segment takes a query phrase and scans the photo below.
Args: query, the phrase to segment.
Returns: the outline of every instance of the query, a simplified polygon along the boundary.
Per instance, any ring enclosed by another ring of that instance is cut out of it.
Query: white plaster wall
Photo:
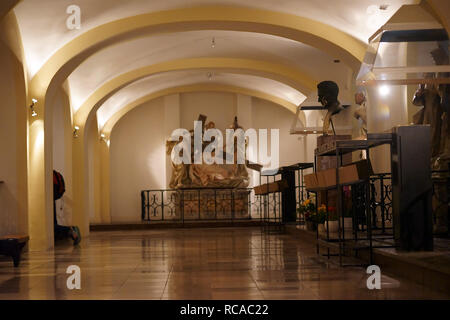
[[[218,129],[223,130],[227,128],[233,123],[236,110],[236,94],[226,93],[203,92],[205,93],[186,93],[180,95],[181,115],[181,124],[182,128],[186,128],[188,130],[193,129],[194,121],[198,119],[199,114],[203,114],[207,116],[207,122],[213,121]]]
[[[239,122],[246,130],[250,125],[256,129],[279,129],[280,137],[280,165],[290,165],[304,160],[304,148],[302,140],[296,135],[290,135],[289,131],[294,115],[286,109],[273,103],[259,99],[227,93],[203,93],[187,93],[173,96],[160,98],[149,102],[131,111],[118,122],[112,131],[110,149],[110,159],[111,193],[110,198],[112,223],[141,222],[140,191],[147,189],[157,189],[164,188],[166,184],[166,176],[170,171],[170,166],[166,166],[165,141],[168,136],[168,132],[176,128],[168,128],[178,123],[184,128],[189,130],[193,128],[193,121],[197,119],[200,113],[207,115],[209,121],[214,121],[219,129],[225,130],[233,121],[236,114],[242,117]],[[179,121],[175,113],[179,109],[180,116]]]
[[[303,141],[299,135],[290,135],[290,129],[294,116],[290,111],[271,102],[256,98],[252,98],[253,103],[252,107],[253,115],[253,125],[255,129],[270,129],[279,129],[279,162],[280,166],[284,166],[293,164],[304,161]],[[270,144],[270,138],[269,140],[269,146]]]
[[[412,99],[412,97],[407,97],[407,86],[389,86],[383,95],[378,87],[368,87],[367,115],[368,121],[368,130],[370,133],[383,132],[392,132],[392,128],[399,125],[408,125],[408,120],[407,99]],[[376,173],[390,172],[390,153],[389,146],[384,145],[376,148],[370,151],[372,164],[375,172]]]
[[[165,173],[165,142],[166,136],[164,132],[164,98],[159,98],[134,109],[124,116],[116,125],[112,132],[110,147],[111,218],[112,223],[141,222],[140,191],[146,189],[159,189],[164,188],[166,180]]]

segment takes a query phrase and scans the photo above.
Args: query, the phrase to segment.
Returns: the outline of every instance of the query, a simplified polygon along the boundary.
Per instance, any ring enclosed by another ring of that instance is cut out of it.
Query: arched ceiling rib
[[[18,4],[20,0],[4,0],[0,1],[0,22],[4,16],[13,8]]]
[[[250,74],[278,81],[290,86],[300,92],[308,93],[315,89],[316,81],[306,76],[297,70],[284,65],[271,63],[264,61],[245,59],[221,58],[199,58],[197,59],[183,59],[172,61],[162,63],[137,69],[117,77],[108,82],[92,94],[75,114],[74,119],[75,124],[83,126],[88,118],[89,114],[96,111],[108,98],[112,96],[119,90],[136,81],[152,75],[171,71],[192,70],[208,70],[215,69],[224,72],[228,72],[240,74]]]
[[[365,45],[355,38],[332,27],[307,18],[303,18],[291,15],[240,7],[225,7],[207,6],[144,14],[108,23],[86,32],[81,35],[55,52],[42,68],[35,65],[30,66],[31,72],[40,70],[32,79],[30,90],[40,97],[58,72],[69,75],[73,70],[67,70],[66,65],[72,65],[74,61],[81,62],[92,54],[108,45],[139,35],[139,33],[177,31],[193,29],[224,29],[244,31],[251,31],[277,35],[303,42],[325,51],[340,58],[356,70],[365,53]]]
[[[164,96],[176,93],[203,92],[225,92],[238,93],[247,95],[270,101],[286,108],[294,112],[296,106],[284,100],[266,93],[259,91],[230,85],[212,84],[197,84],[185,86],[172,87],[151,93],[129,103],[112,115],[105,124],[101,131],[105,136],[105,138],[109,139],[111,132],[118,121],[127,113],[133,109],[147,102],[155,99]]]
[[[148,1],[144,0],[104,0],[100,1],[84,0],[75,1],[82,11],[82,28],[78,30],[67,30],[66,25],[66,8],[75,3],[71,0],[23,0],[15,9],[23,35],[25,51],[27,52],[27,58],[32,64],[32,73],[36,72],[50,57],[54,53],[63,46],[82,34],[106,23],[147,12],[154,12],[181,8],[190,9],[194,6],[206,6],[211,5],[211,0],[190,0],[188,5],[185,0]],[[244,6],[254,9],[260,9],[308,18],[330,26],[348,34],[362,41],[366,41],[370,35],[386,22],[401,5],[416,3],[419,0],[389,0],[387,10],[374,12],[370,10],[370,6],[385,4],[387,1],[375,0],[341,0],[333,2],[326,0],[277,0],[246,0]],[[213,5],[232,6],[242,6],[242,0],[216,0]],[[242,11],[247,8],[241,7]]]
[[[90,57],[75,70],[69,77],[69,82],[73,107],[76,112],[85,100],[95,89],[116,76],[137,68],[166,61],[184,58],[209,57],[231,57],[263,60],[286,64],[296,68],[304,70],[316,79],[325,79],[333,80],[339,83],[345,82],[351,70],[343,64],[337,64],[333,62],[334,58],[326,53],[307,45],[292,40],[274,36],[254,33],[230,31],[205,30],[168,34],[164,34],[140,38],[120,43],[109,47]],[[213,37],[215,45],[211,46]],[[317,61],[321,61],[320,65],[316,65]]]
[[[353,70],[357,70],[365,51],[365,39],[380,26],[403,4],[417,3],[419,0],[390,0],[387,10],[380,11],[372,0],[343,0],[332,4],[327,0],[298,0],[294,1],[248,0],[245,7],[235,0],[226,0],[211,2],[192,0],[187,7],[183,0],[154,1],[134,0],[127,1],[111,0],[102,1],[80,0],[76,3],[82,10],[82,25],[80,30],[68,30],[65,25],[67,17],[66,8],[74,3],[67,0],[40,0],[38,5],[30,0],[25,0],[15,8],[24,41],[25,53],[33,79],[30,86],[30,97],[44,98],[51,82],[53,88],[70,75],[69,82],[75,110],[82,105],[86,107],[78,113],[78,118],[84,118],[99,101],[114,94],[117,90],[135,80],[127,76],[134,68],[143,70],[149,65],[160,65],[176,59],[186,61],[190,58],[202,57],[223,63],[224,59],[214,59],[220,57],[251,60],[281,61],[292,69],[304,67],[309,70],[299,72],[292,77],[288,69],[272,78],[305,93],[313,89],[315,84],[312,78],[336,80],[341,83],[349,79],[349,69],[343,65],[334,65],[331,61],[337,57]],[[192,39],[208,46],[212,31],[217,34],[217,41],[223,40],[224,48],[203,54]],[[235,66],[209,64],[195,67],[205,71],[209,68],[232,71]],[[259,70],[261,65],[251,66],[251,73],[266,76],[271,71]],[[171,41],[174,45],[169,53]],[[249,71],[237,70],[245,74]],[[186,66],[180,69],[195,68]]]
[[[135,82],[120,90],[106,101],[97,111],[97,118],[100,131],[106,122],[116,113],[134,101],[154,93],[176,87],[191,86],[201,84],[206,88],[212,88],[216,89],[220,87],[226,88],[237,87],[255,92],[261,92],[278,99],[278,103],[289,109],[290,111],[295,112],[295,106],[299,105],[306,97],[301,93],[294,89],[279,82],[264,78],[253,76],[219,72],[211,70],[211,78],[210,80],[204,72],[194,70],[170,72],[154,75]]]

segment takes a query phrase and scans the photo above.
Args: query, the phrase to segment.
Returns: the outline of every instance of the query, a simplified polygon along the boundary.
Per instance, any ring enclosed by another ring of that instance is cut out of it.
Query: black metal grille
[[[229,189],[200,188],[202,189],[182,189],[178,190],[172,189],[146,190],[141,191],[142,221],[183,221],[188,220],[192,221],[209,220],[242,220],[255,218],[259,218],[261,214],[261,202],[258,197],[254,195],[253,189],[239,189],[241,188]]]
[[[370,205],[372,213],[372,229],[381,229],[383,233],[388,229],[386,225],[388,221],[390,226],[392,223],[392,178],[390,173],[382,173],[371,177],[371,192]],[[381,222],[381,225],[378,223]]]

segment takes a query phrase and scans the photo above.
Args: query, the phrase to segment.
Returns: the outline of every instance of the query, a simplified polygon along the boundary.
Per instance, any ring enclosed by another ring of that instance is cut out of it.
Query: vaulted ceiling
[[[35,87],[45,91],[49,84],[56,81],[60,84],[67,80],[73,113],[85,120],[90,112],[97,112],[100,129],[117,113],[143,98],[187,88],[239,91],[279,101],[286,107],[298,105],[313,90],[316,83],[322,80],[334,80],[348,89],[364,52],[369,37],[377,30],[404,4],[417,4],[419,0],[248,0],[244,2],[236,0],[152,0],[77,0],[22,0],[14,8],[22,38],[28,75]],[[77,4],[81,10],[81,29],[69,30],[66,26],[67,6]]]

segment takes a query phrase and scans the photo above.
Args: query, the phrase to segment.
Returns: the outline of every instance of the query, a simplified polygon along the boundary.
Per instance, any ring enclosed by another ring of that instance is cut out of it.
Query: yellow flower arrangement
[[[326,208],[325,204],[322,204],[318,209],[319,213],[322,214],[326,213]]]
[[[298,209],[297,210],[299,214],[303,215],[305,220],[312,220],[312,216],[315,215],[316,208],[315,203],[312,199],[308,198],[301,203],[300,204]]]

